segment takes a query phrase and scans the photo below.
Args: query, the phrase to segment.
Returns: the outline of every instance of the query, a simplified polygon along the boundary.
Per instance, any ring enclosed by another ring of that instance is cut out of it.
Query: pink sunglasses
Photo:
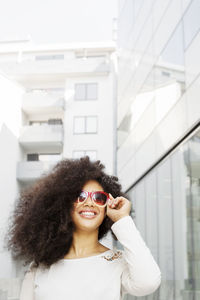
[[[85,202],[88,197],[89,196],[90,196],[94,203],[99,206],[104,207],[107,205],[107,201],[109,200],[109,194],[105,192],[101,191],[90,192],[82,190],[76,201],[77,202],[81,203]]]

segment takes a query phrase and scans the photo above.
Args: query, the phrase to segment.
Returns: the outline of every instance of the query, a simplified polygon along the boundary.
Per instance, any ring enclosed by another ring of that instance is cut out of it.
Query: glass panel
[[[74,133],[85,133],[85,117],[74,117]]]
[[[57,125],[60,124],[58,125],[62,124],[62,119],[49,119],[48,122],[48,124],[53,125]]]
[[[140,92],[132,102],[128,111],[128,112],[123,119],[118,129],[118,147],[120,147],[126,139],[130,133],[139,121],[140,119],[143,115],[145,111],[152,101],[154,96],[154,92],[153,88],[154,84],[154,75],[153,71],[152,71],[147,78],[144,83]]]
[[[86,99],[89,100],[96,100],[97,98],[97,83],[89,83],[91,84],[87,84],[87,95]]]
[[[182,22],[180,22],[177,27],[172,36],[168,42],[167,45],[161,55],[163,62],[171,63],[172,64],[182,66],[184,65],[184,56],[183,37],[183,27]]]
[[[27,154],[27,161],[38,161],[39,159],[38,155],[36,152],[35,154],[33,153],[31,154]]]
[[[156,174],[155,169],[150,175],[146,177],[145,181],[145,185],[146,203],[146,241],[147,245],[151,251],[152,254],[157,263],[159,264],[159,257],[158,253],[159,249],[158,247],[159,243],[158,238],[158,209],[157,200],[158,202],[157,195]],[[151,300],[158,300],[159,298],[159,290],[157,290],[157,291],[147,297],[146,299]]]
[[[136,200],[135,193],[135,189],[131,189],[128,193],[128,198],[131,202],[131,210],[130,214],[134,221],[135,223],[136,213]]]
[[[174,299],[174,269],[173,254],[174,250],[173,239],[173,230],[172,205],[171,178],[170,161],[168,160],[158,168],[157,175],[157,196],[159,200],[158,203],[158,225],[159,247],[159,265],[161,270],[162,276],[162,283],[160,287],[159,294],[159,300],[165,300]]]
[[[191,4],[185,14],[183,19],[184,25],[184,32],[185,44],[185,48],[187,48],[191,42],[195,35],[196,35],[200,28],[200,1],[198,0],[193,0],[191,3]]]
[[[189,144],[190,174],[191,193],[190,202],[190,219],[191,233],[190,231],[191,237],[190,241],[191,243],[191,254],[189,258],[192,271],[190,281],[192,284],[192,288],[194,292],[193,296],[195,300],[199,299],[200,295],[200,130],[190,139]]]
[[[146,200],[146,220],[147,224],[146,233],[146,240],[150,249],[151,249],[153,255],[156,260],[158,261],[158,216],[157,197],[156,176],[156,174],[155,169],[150,175],[146,177],[145,182],[145,192],[148,196]]]
[[[86,98],[86,85],[84,84],[75,84],[75,100],[85,100]]]
[[[182,22],[180,22],[167,44],[156,63],[154,67],[155,71],[155,99],[157,114],[157,123],[164,118],[164,117],[185,91],[185,78],[184,59],[183,36],[183,27]]]
[[[186,165],[188,164],[188,149],[187,144],[176,151],[172,156],[171,160],[172,172],[172,176],[173,212],[173,224],[174,246],[174,268],[175,276],[174,287],[175,285],[174,298],[176,300],[191,299],[189,296],[189,283],[190,273],[188,265],[188,259],[190,255],[190,243],[188,237],[190,234],[190,223],[188,218],[189,200],[190,187],[188,173]]]
[[[136,187],[135,196],[136,200],[135,209],[136,213],[136,217],[135,221],[138,228],[143,238],[145,238],[146,232],[146,213],[145,208],[146,210],[145,203],[145,190],[144,181],[141,181]]]
[[[97,131],[97,117],[95,116],[93,117],[92,115],[91,117],[87,117],[86,120],[86,132],[89,133],[96,133]]]
[[[127,113],[129,114],[126,114],[121,123],[118,129],[118,147],[120,147],[126,139],[129,134],[131,126],[131,123],[132,117],[131,113]]]

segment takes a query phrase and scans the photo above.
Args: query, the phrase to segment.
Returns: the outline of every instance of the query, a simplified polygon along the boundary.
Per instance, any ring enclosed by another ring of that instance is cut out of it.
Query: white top
[[[25,275],[22,285],[20,295],[20,300],[81,300],[122,300],[124,295],[129,294],[137,296],[144,296],[154,292],[159,287],[161,280],[161,275],[160,270],[149,249],[146,245],[135,225],[131,216],[125,216],[113,224],[111,228],[119,241],[123,245],[124,250],[115,249],[106,251],[98,255],[83,258],[71,259],[62,259],[52,264],[49,268],[45,269],[40,266],[38,268],[32,267],[34,263],[31,263],[28,270]]]

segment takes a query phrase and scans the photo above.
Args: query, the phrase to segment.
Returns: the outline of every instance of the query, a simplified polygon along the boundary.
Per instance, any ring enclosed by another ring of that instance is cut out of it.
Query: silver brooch
[[[121,257],[122,257],[122,252],[119,250],[115,251],[114,253],[114,251],[110,254],[105,255],[101,256],[103,258],[109,261],[114,261],[112,260],[117,259]]]

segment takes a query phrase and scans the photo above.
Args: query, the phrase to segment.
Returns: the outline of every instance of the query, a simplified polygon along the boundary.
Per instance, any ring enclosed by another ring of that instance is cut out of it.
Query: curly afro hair
[[[118,177],[108,175],[102,170],[106,167],[99,160],[95,161],[91,161],[88,156],[77,159],[63,159],[47,174],[42,176],[34,185],[25,190],[21,191],[20,195],[16,202],[12,212],[9,218],[11,223],[8,226],[6,237],[6,249],[10,251],[14,259],[21,259],[25,261],[25,265],[31,262],[37,267],[40,264],[47,267],[64,257],[68,252],[71,246],[73,234],[75,228],[70,213],[73,207],[75,201],[85,183],[89,180],[96,180],[103,187],[104,191],[113,195],[113,197],[122,196],[127,198],[127,195],[121,191],[121,186],[118,182]],[[102,223],[99,227],[98,235],[98,239],[103,238],[113,225],[113,221],[106,215]],[[114,239],[117,240],[117,238],[111,230]]]

